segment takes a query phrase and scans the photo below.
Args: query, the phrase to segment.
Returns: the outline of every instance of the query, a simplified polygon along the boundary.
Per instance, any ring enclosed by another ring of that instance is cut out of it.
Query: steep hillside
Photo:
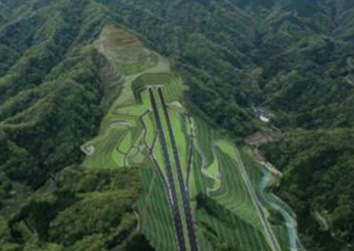
[[[103,243],[111,248],[124,247],[128,250],[132,250],[148,247],[144,238],[135,231],[137,224],[136,216],[133,210],[139,191],[138,173],[134,170],[123,173],[116,171],[89,171],[73,165],[82,163],[84,155],[79,148],[82,144],[97,134],[99,125],[105,110],[101,109],[110,77],[106,70],[110,67],[92,44],[101,30],[106,18],[104,7],[90,1],[2,1],[0,9],[1,17],[0,24],[0,150],[0,249],[5,251],[30,250],[101,250]]]
[[[352,19],[354,8],[352,1],[266,1],[175,1],[138,4],[126,1],[110,2],[110,6],[125,25],[142,33],[150,46],[172,59],[174,68],[181,73],[190,87],[189,96],[191,100],[217,123],[237,135],[245,135],[253,132],[263,125],[258,122],[252,108],[257,106],[266,107],[274,115],[270,125],[279,127],[286,132],[279,146],[275,149],[273,144],[262,147],[273,163],[285,173],[286,177],[277,191],[294,209],[300,219],[300,230],[305,246],[310,250],[332,250],[337,248],[347,250],[353,239],[344,233],[350,233],[351,221],[337,222],[338,217],[350,219],[353,214],[338,215],[347,211],[341,205],[351,208],[354,200],[349,189],[342,192],[346,199],[343,203],[338,197],[334,198],[330,209],[328,203],[333,189],[320,189],[326,184],[324,179],[319,178],[314,181],[310,177],[317,176],[320,168],[321,175],[331,177],[332,170],[336,169],[337,180],[345,179],[350,176],[353,165],[350,161],[345,168],[348,172],[340,172],[335,163],[352,155],[346,151],[336,151],[336,155],[330,149],[341,147],[346,147],[344,142],[331,140],[332,130],[340,139],[348,136],[347,129],[352,128],[354,120],[353,53],[354,46],[353,42],[354,26]],[[315,167],[312,162],[322,163],[324,156],[316,153],[316,140],[308,151],[313,156],[310,162],[293,167],[292,161],[298,161],[302,154],[301,143],[298,149],[292,142],[306,142],[319,134],[327,142],[325,146],[329,160]],[[329,212],[327,220],[336,222],[324,231],[316,211]],[[317,204],[300,202],[311,200],[321,195],[323,202]],[[295,187],[309,192],[301,195],[288,187]],[[306,135],[302,136],[296,128],[308,129]],[[277,160],[283,156],[293,156],[282,163]],[[304,170],[307,176],[312,182],[302,182]],[[331,231],[338,231],[343,234],[331,235]],[[322,134],[321,129],[326,129],[328,133]],[[288,137],[295,138],[289,142]]]
[[[353,125],[353,118],[349,108],[353,106],[353,89],[351,84],[353,71],[351,61],[353,46],[353,23],[348,19],[353,12],[353,4],[349,1],[287,1],[273,1],[263,5],[263,1],[174,1],[142,4],[126,1],[113,2],[107,1],[124,24],[142,33],[154,49],[174,59],[176,69],[182,72],[192,87],[190,94],[192,100],[221,125],[238,134],[251,133],[255,125],[252,121],[253,111],[249,107],[260,105],[269,106],[279,117],[277,124],[283,126],[304,126],[312,128]],[[161,27],[156,30],[155,25]]]
[[[268,0],[150,0],[77,0],[0,0],[0,245],[3,250],[86,250],[94,242],[92,250],[112,250],[116,248],[131,250],[151,249],[144,236],[134,230],[138,228],[135,203],[141,190],[138,172],[125,173],[123,177],[135,184],[134,187],[120,186],[121,181],[109,181],[110,171],[77,168],[84,160],[88,167],[107,164],[93,158],[88,161],[80,147],[100,134],[100,127],[105,124],[118,95],[125,96],[123,75],[133,75],[145,70],[146,64],[135,64],[136,59],[145,59],[153,66],[158,59],[146,52],[155,51],[171,61],[171,70],[188,86],[186,107],[200,112],[202,118],[230,132],[237,142],[242,142],[244,137],[266,128],[279,128],[282,132],[275,142],[269,142],[261,147],[266,157],[283,173],[284,179],[274,191],[290,205],[298,216],[300,239],[308,250],[350,250],[354,244],[353,232],[354,198],[351,190],[353,150],[350,141],[354,124],[354,3],[350,0]],[[108,204],[102,210],[111,216],[112,225],[101,224],[96,217],[89,224],[91,230],[84,232],[81,223],[95,214],[88,208]],[[200,207],[206,210],[218,210],[219,205],[201,196],[198,200]],[[271,122],[267,124],[259,120],[259,114],[254,112],[257,107],[269,111]],[[206,227],[210,240],[215,240],[215,233]],[[216,242],[217,248],[226,251],[224,243]],[[72,182],[84,186],[66,188]],[[67,232],[61,225],[71,226],[72,231]],[[92,183],[96,184],[87,190],[82,187]],[[123,206],[115,213],[109,208]],[[77,226],[68,220],[78,218]],[[137,49],[146,48],[144,52],[136,54]],[[39,212],[49,216],[43,220]],[[120,57],[111,57],[110,52],[115,53]],[[72,173],[78,174],[73,182]],[[109,183],[99,183],[101,178]],[[59,210],[51,214],[52,208]]]

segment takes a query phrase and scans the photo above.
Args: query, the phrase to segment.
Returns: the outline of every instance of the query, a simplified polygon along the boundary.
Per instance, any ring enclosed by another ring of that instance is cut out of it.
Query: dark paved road
[[[172,167],[170,161],[168,150],[166,145],[166,141],[161,122],[157,107],[155,98],[152,89],[149,89],[149,93],[150,99],[151,104],[154,115],[157,131],[159,137],[161,148],[162,153],[167,174],[168,183],[172,204],[171,202],[171,207],[173,216],[173,220],[175,228],[175,232],[177,237],[179,248],[180,251],[186,251],[183,229],[182,224],[180,213],[178,207],[178,201],[173,176]]]
[[[187,226],[189,240],[190,246],[191,251],[198,251],[198,247],[195,233],[192,215],[190,204],[189,192],[185,184],[183,176],[182,169],[178,152],[177,146],[173,132],[173,130],[166,103],[163,95],[162,88],[158,88],[158,92],[159,96],[162,106],[165,119],[167,123],[169,135],[172,147],[176,168],[178,179],[180,190],[182,196],[183,204],[185,215]]]

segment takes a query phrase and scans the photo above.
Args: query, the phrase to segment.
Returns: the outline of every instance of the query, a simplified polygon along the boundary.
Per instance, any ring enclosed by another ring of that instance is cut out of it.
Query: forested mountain
[[[185,97],[189,105],[201,110],[208,118],[231,134],[239,143],[245,137],[266,127],[277,127],[283,132],[275,140],[260,147],[267,159],[283,173],[284,177],[279,187],[273,190],[294,209],[298,217],[301,241],[307,249],[316,251],[351,250],[354,245],[354,147],[354,0],[95,0],[0,0],[0,250],[152,250],[143,235],[135,231],[137,220],[134,210],[140,187],[136,170],[119,171],[116,180],[113,171],[92,171],[79,167],[85,157],[79,147],[97,135],[101,120],[106,111],[113,77],[108,72],[109,64],[93,45],[106,24],[115,24],[137,35],[146,46],[170,59],[173,68],[189,87]],[[254,111],[255,107],[265,107],[272,112],[272,122],[266,125],[260,121]],[[100,215],[93,211],[93,207],[100,207]]]

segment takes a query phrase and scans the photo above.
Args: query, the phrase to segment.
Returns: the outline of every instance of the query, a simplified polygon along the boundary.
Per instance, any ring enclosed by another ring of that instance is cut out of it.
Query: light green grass
[[[102,121],[99,135],[82,147],[94,147],[93,153],[87,156],[83,165],[89,168],[97,169],[104,168],[127,168],[135,166],[141,167],[142,195],[138,202],[139,214],[139,219],[141,230],[156,250],[177,250],[177,243],[173,225],[171,212],[164,182],[167,178],[160,142],[156,137],[156,126],[150,103],[148,88],[152,87],[166,140],[167,148],[172,168],[185,237],[188,240],[182,196],[178,185],[176,167],[167,125],[156,87],[162,87],[178,150],[184,180],[186,183],[190,147],[193,146],[190,178],[187,185],[189,189],[191,206],[196,223],[195,227],[199,244],[201,250],[212,251],[212,247],[202,230],[206,226],[215,234],[217,238],[236,250],[259,251],[270,251],[259,216],[240,173],[238,161],[244,161],[245,169],[255,191],[257,191],[263,176],[260,166],[256,164],[243,148],[237,149],[235,145],[207,122],[202,116],[194,112],[190,113],[191,121],[186,116],[187,110],[183,105],[183,92],[188,88],[182,82],[180,77],[171,71],[169,62],[164,58],[155,54],[150,54],[150,58],[143,58],[135,62],[126,63],[114,60],[116,55],[110,53],[109,58],[119,72],[123,75],[124,83],[120,95],[112,105]],[[287,234],[283,223],[272,227],[277,238],[283,250],[287,251]],[[215,213],[211,212],[197,204],[197,198],[201,195],[206,196],[215,202]],[[265,206],[272,196],[259,191],[260,200]],[[151,156],[148,151],[153,147]],[[155,167],[153,160],[157,163]],[[263,206],[266,213],[267,208]],[[185,245],[189,247],[188,241]]]
[[[150,242],[155,248],[158,251],[175,250],[177,246],[175,235],[173,231],[173,224],[171,215],[169,210],[169,206],[166,198],[162,178],[151,168],[144,168],[141,170],[143,190],[143,194],[140,198],[138,205],[140,213],[140,221],[143,227],[142,231],[147,237]]]
[[[207,189],[209,190],[208,191],[214,192],[218,190],[219,189],[221,185],[221,181],[220,180],[221,174],[219,170],[219,165],[217,157],[213,154],[214,155],[213,160],[209,166],[207,168],[204,173],[213,180],[213,183],[211,187]]]

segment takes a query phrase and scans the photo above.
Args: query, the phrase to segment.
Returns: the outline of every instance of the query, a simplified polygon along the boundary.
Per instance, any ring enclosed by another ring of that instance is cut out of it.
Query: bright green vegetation
[[[186,89],[179,77],[170,70],[168,62],[163,58],[152,53],[159,61],[149,67],[143,67],[141,72],[128,73],[119,71],[119,66],[114,66],[124,79],[121,95],[113,103],[102,121],[99,135],[81,147],[87,155],[83,165],[90,169],[124,169],[136,166],[145,167],[141,170],[143,193],[139,202],[140,226],[144,234],[156,250],[174,250],[179,244],[176,238],[176,231],[172,216],[171,205],[174,196],[169,192],[170,186],[175,186],[177,207],[180,213],[185,246],[189,249],[191,244],[189,240],[186,213],[183,202],[183,195],[179,190],[178,169],[174,162],[174,155],[172,142],[169,137],[169,130],[158,88],[162,88],[162,94],[167,104],[167,108],[181,164],[182,178],[188,189],[192,214],[195,220],[194,229],[200,249],[208,247],[218,251],[223,246],[238,250],[290,250],[289,238],[282,220],[273,225],[269,222],[269,215],[277,213],[262,205],[261,196],[263,191],[258,192],[258,186],[262,179],[261,167],[254,164],[246,154],[242,157],[231,141],[224,138],[218,129],[213,127],[197,113],[190,113],[183,105],[184,100],[182,94]],[[101,45],[100,49],[111,63],[117,62],[121,55],[112,48]],[[155,100],[163,132],[167,145],[161,145],[160,136],[150,94]],[[172,167],[172,183],[171,185],[163,151],[165,147]],[[139,51],[143,54],[148,51],[141,46],[135,49],[136,60],[140,60]],[[250,165],[242,172],[242,158],[248,158]],[[109,26],[111,34],[123,34],[119,29]],[[100,41],[104,44],[113,43],[115,37],[111,35],[112,41]],[[245,179],[250,181],[251,187],[247,187]],[[256,200],[252,198],[251,193],[256,194]],[[108,32],[106,27],[102,33]]]
[[[145,235],[151,237],[151,243],[155,248],[157,250],[173,250],[176,248],[177,244],[175,236],[173,224],[165,191],[165,185],[161,175],[160,175],[152,169],[146,169],[142,171],[143,190],[144,192],[139,202],[139,209],[141,213],[141,223],[144,227],[143,232]],[[156,238],[156,236],[162,236],[165,238]]]
[[[240,166],[241,157],[234,146],[227,141],[215,141],[215,150],[218,161],[221,168],[221,177],[222,185],[220,189],[214,192],[208,191],[209,197],[199,195],[197,199],[199,207],[203,209],[201,212],[196,211],[200,218],[212,233],[217,236],[230,247],[248,250],[272,250],[268,244],[264,229],[260,221],[260,217],[251,198],[250,193],[242,177]],[[270,234],[275,235],[282,250],[289,250],[289,242],[285,227],[281,225],[275,226],[270,226],[273,228]],[[257,191],[262,176],[260,168],[253,164],[246,166],[247,173],[255,191]],[[219,215],[215,215],[217,211]],[[210,215],[214,216],[210,219]]]
[[[220,177],[221,175],[219,168],[219,164],[217,158],[214,153],[212,163],[207,167],[205,171],[203,170],[206,175],[212,179],[213,179],[213,186],[210,188],[207,189],[210,191],[215,191],[219,189],[221,185]]]
[[[175,166],[172,146],[157,89],[162,85],[181,161],[182,175],[189,189],[195,231],[200,250],[230,251],[275,250],[274,238],[283,251],[296,244],[301,251],[300,241],[309,251],[351,250],[353,246],[354,199],[353,194],[353,165],[354,88],[353,30],[354,2],[349,0],[186,0],[153,1],[123,0],[0,0],[0,249],[5,251],[158,250],[173,250],[178,246],[172,220],[166,185],[167,172],[156,132],[156,124],[146,86],[153,86],[171,165]],[[283,132],[275,142],[269,142],[260,148],[267,159],[283,173],[282,180],[269,173],[249,155],[250,150],[243,146],[244,136],[276,126]],[[190,248],[182,194],[178,182],[178,173],[172,169],[186,246]],[[273,116],[270,123],[264,124],[253,111],[258,106],[268,108]],[[296,233],[294,218],[298,221],[300,242],[295,239]],[[256,194],[259,204],[252,199],[251,194]]]
[[[172,59],[174,68],[183,78],[189,89],[188,96],[191,101],[218,125],[241,137],[256,131],[260,124],[253,112],[253,107],[262,106],[269,108],[275,115],[271,123],[285,132],[279,144],[275,143],[262,147],[270,161],[284,173],[284,178],[280,186],[273,189],[279,197],[284,198],[298,216],[299,224],[300,238],[308,250],[330,251],[335,250],[350,250],[354,244],[352,225],[354,210],[348,210],[354,203],[351,186],[353,163],[348,160],[352,158],[353,154],[345,139],[333,145],[331,135],[336,134],[343,139],[349,135],[354,125],[354,84],[353,42],[354,30],[352,24],[354,12],[354,1],[286,0],[231,0],[185,1],[173,0],[155,5],[140,7],[129,1],[121,0],[125,8],[116,7],[116,3],[109,5],[124,17],[124,24],[142,35],[154,50]],[[318,211],[330,228],[323,227],[323,221],[314,217]],[[317,146],[317,135],[321,135],[324,146]],[[299,129],[306,129],[305,136],[299,133]],[[180,14],[188,8],[188,15]],[[340,152],[331,149],[346,149]],[[156,30],[156,24],[163,28]],[[203,133],[203,137],[207,137],[208,132]],[[332,186],[337,192],[335,197]],[[209,152],[208,157],[214,156]]]

